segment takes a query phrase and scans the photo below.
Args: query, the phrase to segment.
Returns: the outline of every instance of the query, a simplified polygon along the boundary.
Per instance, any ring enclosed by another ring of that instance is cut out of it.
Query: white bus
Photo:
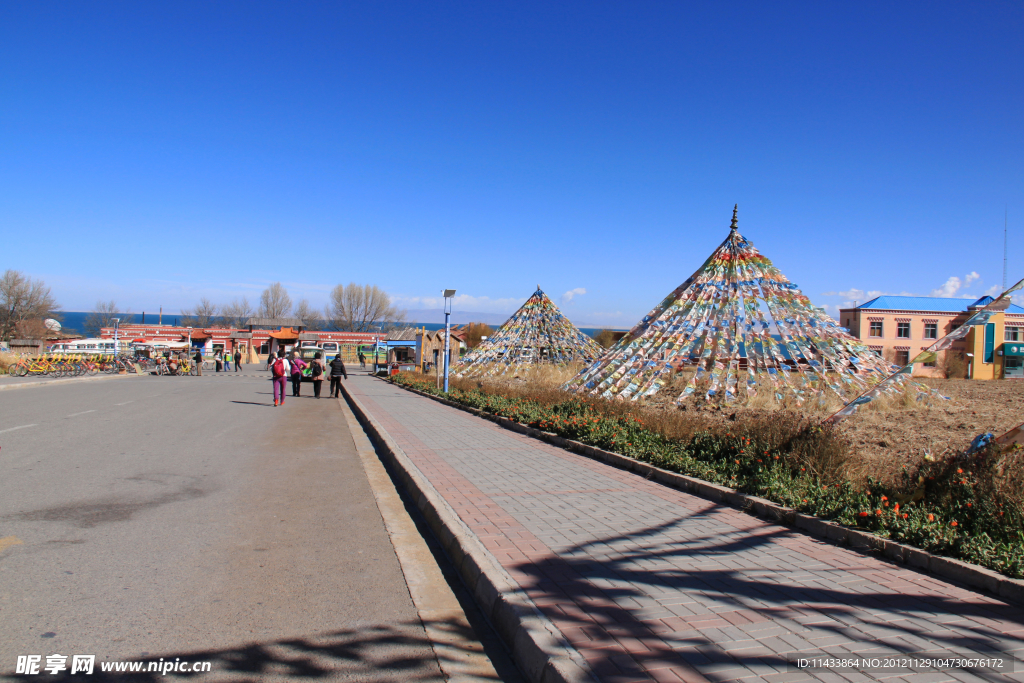
[[[55,353],[90,354],[114,354],[115,352],[126,353],[131,350],[131,342],[127,339],[118,339],[116,350],[114,339],[93,338],[88,338],[54,344],[48,348],[48,352]]]

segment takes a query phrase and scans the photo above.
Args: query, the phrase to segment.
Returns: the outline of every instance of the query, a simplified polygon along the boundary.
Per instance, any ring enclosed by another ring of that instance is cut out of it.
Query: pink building
[[[977,300],[931,297],[881,296],[853,308],[840,309],[838,322],[854,336],[863,341],[873,350],[899,365],[904,365],[918,353],[965,322],[970,312],[991,302],[993,298],[986,296]],[[973,379],[1024,378],[1024,342],[1024,323],[1024,308],[1011,304],[1007,310],[994,316],[990,322],[971,331],[965,339],[955,343],[951,352],[959,355],[967,377]],[[913,375],[943,377],[945,358],[940,357],[939,364],[915,364]]]

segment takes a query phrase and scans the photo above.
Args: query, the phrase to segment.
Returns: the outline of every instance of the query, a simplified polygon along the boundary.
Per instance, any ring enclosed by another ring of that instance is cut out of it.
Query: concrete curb
[[[986,591],[1007,601],[1024,605],[1024,580],[1013,579],[986,568],[905,545],[813,516],[799,513],[793,509],[719,485],[659,468],[623,455],[598,448],[520,424],[514,421],[411,388],[389,382],[389,384],[494,422],[502,427],[543,441],[714,502],[726,504],[768,520],[793,527],[808,534],[858,551],[879,554],[896,563],[907,565],[968,586]]]
[[[535,683],[592,683],[596,681],[584,659],[568,642],[554,624],[544,616],[532,601],[490,553],[387,432],[342,382],[341,387],[353,412],[412,498],[435,536],[451,559],[477,604],[511,654],[513,660],[527,678]]]
[[[53,379],[36,382],[7,385],[0,384],[0,391],[45,386],[53,384],[63,384],[114,379],[119,378],[145,376],[132,373],[127,373],[123,375],[119,374],[105,374],[100,376],[82,377],[77,377],[61,379]]]

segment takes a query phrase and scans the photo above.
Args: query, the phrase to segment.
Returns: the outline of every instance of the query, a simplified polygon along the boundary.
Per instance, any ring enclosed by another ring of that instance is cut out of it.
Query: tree
[[[57,308],[57,304],[48,287],[40,280],[34,280],[17,271],[8,269],[0,280],[0,339],[9,340],[17,324],[25,321],[52,317]]]
[[[91,337],[99,337],[102,327],[115,327],[114,319],[117,318],[120,324],[125,324],[133,322],[134,315],[129,311],[120,311],[116,302],[112,300],[108,302],[98,301],[94,310],[84,321],[84,326],[86,334]]]
[[[470,348],[475,348],[483,341],[482,337],[490,337],[494,330],[488,325],[484,323],[470,323],[465,327],[466,339],[466,345]]]
[[[203,297],[196,306],[191,309],[186,309],[182,311],[181,325],[198,328],[207,328],[212,326],[214,322],[213,318],[217,316],[218,308],[208,298]]]
[[[312,307],[309,303],[307,299],[302,299],[295,308],[294,313],[294,317],[298,318],[303,321],[305,327],[311,329],[317,327],[323,320],[323,314],[319,310]]]
[[[245,296],[240,299],[236,298],[229,304],[222,308],[222,315],[226,325],[233,328],[240,328],[244,327],[249,319],[253,317],[255,312]]]
[[[406,312],[392,305],[389,295],[374,285],[358,285],[351,282],[348,286],[338,285],[331,291],[329,303],[326,310],[328,322],[334,329],[346,331],[361,332],[371,331],[381,324],[404,322]]]
[[[280,282],[275,282],[262,292],[260,302],[259,317],[266,318],[280,318],[288,316],[292,310],[292,301],[286,290]]]
[[[609,348],[614,345],[617,340],[615,333],[611,330],[607,329],[602,329],[594,336],[594,340],[601,346],[604,348]]]

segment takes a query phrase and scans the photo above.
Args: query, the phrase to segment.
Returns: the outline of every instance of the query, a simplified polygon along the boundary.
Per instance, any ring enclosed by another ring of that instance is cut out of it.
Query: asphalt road
[[[19,655],[95,654],[98,662],[141,658],[213,662],[209,680],[258,680],[312,678],[320,680],[443,681],[340,409],[333,399],[291,398],[275,409],[266,375],[195,377],[145,377],[67,384],[0,392],[0,674],[11,674]],[[157,680],[152,673],[136,680]]]

